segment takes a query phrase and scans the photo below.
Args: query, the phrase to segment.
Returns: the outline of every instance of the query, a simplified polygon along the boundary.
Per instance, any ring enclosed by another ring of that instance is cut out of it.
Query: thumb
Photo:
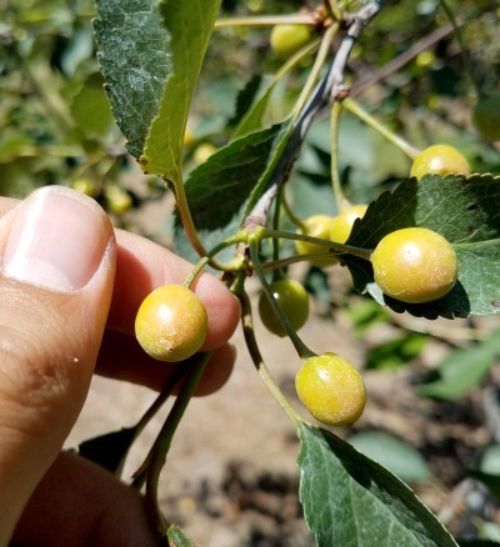
[[[36,192],[0,220],[0,537],[0,545],[6,544],[17,520],[30,495],[57,455],[80,410],[86,395],[104,330],[112,293],[115,263],[115,245],[113,231],[107,216],[93,200],[63,187],[47,187]]]

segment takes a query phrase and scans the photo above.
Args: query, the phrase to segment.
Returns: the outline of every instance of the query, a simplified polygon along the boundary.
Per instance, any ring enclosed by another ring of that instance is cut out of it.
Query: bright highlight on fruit
[[[384,293],[405,303],[424,303],[439,299],[447,294],[454,287],[457,277],[457,257],[452,245],[441,235],[428,229],[415,227],[398,230],[387,235],[379,243],[371,256],[375,280]]]
[[[348,425],[358,420],[364,409],[367,397],[363,379],[360,373],[346,360],[333,353],[325,353],[325,354],[305,360],[295,379],[295,386],[299,398],[314,418],[327,425],[336,426]]]
[[[275,54],[281,57],[288,57],[292,55],[309,42],[311,38],[311,33],[310,28],[306,25],[290,25],[285,24],[281,25],[276,25],[271,32],[271,48]]]
[[[453,174],[467,176],[471,173],[469,164],[465,157],[457,150],[452,146],[441,144],[437,144],[427,148],[417,155],[413,162],[410,173],[410,177],[415,177],[419,180],[426,175],[431,174],[444,175]]]
[[[284,313],[293,329],[297,331],[304,325],[308,318],[309,314],[309,297],[304,287],[297,281],[290,279],[282,279],[271,284],[270,288],[274,298]],[[270,332],[282,337],[286,335],[287,333],[279,318],[275,313],[265,293],[262,293],[259,300],[259,312],[262,322]]]
[[[328,248],[316,244],[303,241],[296,241],[295,244],[296,253],[299,255],[314,254],[320,254],[317,258],[310,260],[311,264],[321,267],[327,266],[336,263],[337,259],[329,253]],[[326,215],[313,215],[305,220],[304,224],[307,230],[305,235],[321,239],[330,240],[330,234],[332,227],[333,217]]]
[[[368,207],[365,205],[354,205],[349,207],[333,218],[330,231],[330,239],[334,242],[344,244],[348,239],[351,233],[353,225],[357,219],[363,218]]]
[[[208,321],[206,309],[200,300],[191,290],[179,285],[167,285],[156,289],[149,294],[142,303],[138,311],[135,322],[135,332],[137,340],[146,353],[156,360],[167,362],[178,362],[189,358],[201,349],[207,335]]]

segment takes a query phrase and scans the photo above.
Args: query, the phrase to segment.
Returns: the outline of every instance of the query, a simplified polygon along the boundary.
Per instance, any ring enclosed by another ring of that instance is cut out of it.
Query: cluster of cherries
[[[370,256],[376,282],[385,294],[407,303],[423,303],[441,298],[454,287],[457,277],[457,259],[454,249],[443,236],[426,228],[410,227],[392,232],[382,238]],[[136,338],[147,354],[160,361],[169,362],[183,361],[201,349],[207,333],[207,313],[202,303],[190,289],[179,285],[168,285],[157,289],[147,296],[138,310],[135,325]],[[298,396],[310,413],[318,420],[329,425],[344,425],[352,423],[360,417],[366,402],[366,392],[362,376],[348,361],[333,353],[306,358],[296,376],[295,384]],[[446,145],[436,145],[428,148],[415,158],[410,174],[418,180],[426,174],[470,174],[470,169],[466,159],[455,149]],[[356,219],[363,217],[367,209],[366,205],[352,205],[336,216],[314,215],[303,222],[306,235],[344,244],[348,239]],[[286,278],[273,282],[270,287],[272,295],[293,329],[297,331],[306,323],[309,313],[309,297],[305,289],[298,281]],[[296,254],[313,256],[311,263],[320,267],[325,267],[340,261],[325,247],[299,239],[296,243]],[[269,331],[279,336],[285,336],[287,332],[264,292],[259,299],[259,310],[262,321]]]

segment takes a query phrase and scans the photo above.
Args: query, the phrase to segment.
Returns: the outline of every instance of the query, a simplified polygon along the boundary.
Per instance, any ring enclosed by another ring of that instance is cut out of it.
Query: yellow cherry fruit
[[[470,175],[471,171],[468,161],[458,150],[451,146],[442,144],[438,144],[429,147],[418,154],[415,158],[411,167],[410,176],[414,177],[418,180],[429,174],[444,175],[453,174],[466,176]]]
[[[378,244],[371,256],[375,281],[384,293],[394,298],[407,303],[425,303],[444,297],[454,286],[457,279],[457,259],[455,251],[451,244],[441,235],[429,229],[416,227],[411,227],[398,230],[386,235]]]
[[[336,426],[348,425],[358,420],[364,409],[367,397],[364,382],[360,373],[348,361],[333,353],[326,353],[319,356],[312,357],[305,360],[295,379],[295,386],[299,398],[314,418],[327,425]]]
[[[291,279],[282,279],[271,284],[270,289],[274,298],[295,331],[299,330],[307,321],[309,314],[309,297],[307,292],[303,286],[295,280]],[[259,312],[262,322],[270,332],[282,337],[288,333],[275,313],[265,293],[262,293],[259,300]]]
[[[328,248],[317,244],[298,240],[294,242],[297,255],[318,254],[319,256],[309,261],[319,267],[324,267],[335,263],[337,260],[334,256],[330,254]],[[304,235],[321,239],[330,240],[330,234],[332,226],[333,218],[327,215],[312,215],[304,221],[306,232]]]
[[[276,25],[271,32],[271,39],[270,39],[272,51],[277,55],[284,58],[292,55],[307,44],[311,39],[312,35],[309,26],[305,25],[297,25],[283,24],[281,25]]]
[[[330,239],[334,242],[344,244],[348,239],[351,233],[355,221],[364,217],[368,206],[360,204],[358,205],[354,205],[347,208],[334,218],[331,224],[330,235]]]
[[[139,343],[146,353],[156,360],[167,362],[177,362],[185,360],[200,350],[206,338],[208,326],[207,312],[203,304],[195,294],[189,289],[179,285],[167,285],[158,288],[151,292],[143,301],[137,313],[135,323],[135,334]]]

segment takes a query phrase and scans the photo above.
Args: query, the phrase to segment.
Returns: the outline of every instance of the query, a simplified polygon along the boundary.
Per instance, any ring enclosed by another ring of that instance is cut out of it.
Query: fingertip
[[[210,361],[199,385],[194,394],[199,397],[204,397],[212,394],[220,390],[228,381],[233,371],[236,358],[236,349],[232,344],[227,344],[217,350]]]
[[[215,349],[224,345],[232,336],[237,327],[241,313],[240,304],[238,300],[222,282],[216,278],[208,274],[204,274],[199,278],[194,287],[195,292],[206,307],[209,319],[207,336],[204,345],[202,349],[206,351]]]

